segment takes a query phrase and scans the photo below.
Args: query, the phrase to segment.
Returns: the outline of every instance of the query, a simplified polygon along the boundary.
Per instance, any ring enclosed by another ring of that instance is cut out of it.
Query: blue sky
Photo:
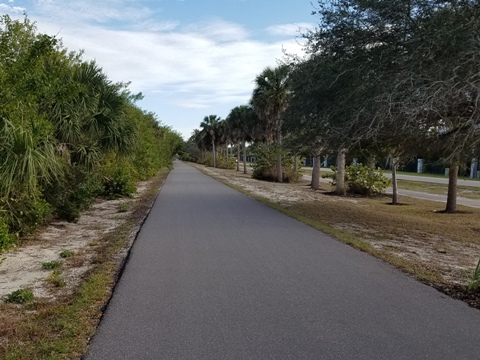
[[[95,59],[113,81],[131,81],[130,90],[135,93],[142,92],[145,97],[138,105],[144,109],[155,112],[162,123],[170,126],[188,139],[193,129],[198,127],[204,116],[212,114],[225,118],[233,107],[248,103],[253,87],[253,79],[267,66],[275,66],[282,55],[282,49],[292,53],[300,54],[302,49],[298,32],[315,27],[316,18],[311,15],[312,7],[310,0],[162,0],[158,1],[134,0],[91,0],[77,1],[55,0],[0,0],[0,13],[19,18],[24,11],[37,23],[39,31],[60,37],[69,50],[85,50],[84,59]]]

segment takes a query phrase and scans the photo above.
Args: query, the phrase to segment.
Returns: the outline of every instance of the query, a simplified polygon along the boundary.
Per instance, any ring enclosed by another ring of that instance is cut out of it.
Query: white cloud
[[[136,22],[135,24],[130,27],[130,30],[135,31],[159,32],[165,32],[172,31],[177,28],[181,23],[177,21],[165,21],[161,22],[153,20],[148,19],[148,20]]]
[[[314,29],[315,25],[311,23],[295,23],[291,24],[283,24],[279,25],[271,26],[266,29],[269,34],[279,36],[296,36],[300,35],[304,33],[310,29]]]
[[[21,7],[13,6],[2,3],[0,3],[0,11],[1,13],[10,14],[22,14],[25,10],[25,8]],[[11,3],[13,3],[13,1],[8,1]]]
[[[245,28],[237,24],[232,23],[224,21],[217,19],[211,19],[211,21],[194,24],[189,25],[186,29],[188,33],[192,33],[201,34],[206,37],[221,41],[227,42],[232,41],[238,41],[246,39],[248,37],[248,33]]]
[[[36,0],[37,10],[33,19],[37,21],[39,31],[58,35],[69,50],[85,50],[84,59],[95,59],[113,81],[131,81],[131,92],[142,92],[146,97],[145,103],[155,107],[146,109],[155,112],[163,119],[176,122],[186,138],[206,114],[213,113],[225,117],[233,106],[247,103],[253,89],[253,79],[267,66],[275,65],[277,59],[282,58],[282,48],[291,53],[298,53],[302,51],[294,36],[287,32],[287,27],[283,28],[283,37],[278,36],[279,42],[270,42],[255,40],[247,29],[241,25],[217,19],[199,23],[183,25],[179,22],[162,19],[156,22],[148,9],[138,9],[130,13],[119,5],[129,5],[127,0],[110,0],[99,2],[91,0],[66,4],[58,0]],[[125,20],[121,29],[115,29],[102,21]],[[268,31],[281,35],[280,27],[272,28]],[[129,17],[139,17],[138,21],[129,22]],[[82,17],[72,15],[76,12],[82,12]]]
[[[45,30],[49,33],[59,33],[67,47],[71,50],[85,49],[85,57],[95,59],[114,80],[132,81],[132,87],[137,91],[160,91],[165,90],[182,93],[182,97],[189,94],[202,94],[189,96],[195,100],[189,103],[199,107],[215,102],[228,101],[250,92],[252,88],[252,80],[265,66],[275,64],[275,59],[281,57],[282,44],[290,51],[297,51],[299,47],[294,40],[284,43],[266,43],[252,40],[247,37],[247,32],[239,25],[221,22],[205,27],[201,25],[190,26],[184,33],[179,31],[163,33],[151,32],[109,30],[90,25],[79,27],[60,28],[50,25]],[[184,98],[176,104],[185,104]]]
[[[133,6],[129,4],[132,1],[120,0],[105,0],[101,1],[93,0],[76,1],[52,0],[34,0],[35,11],[43,16],[47,16],[60,21],[65,21],[71,23],[81,23],[85,21],[94,21],[100,23],[105,23],[109,21],[139,21],[148,18],[152,13],[150,9],[146,7]]]

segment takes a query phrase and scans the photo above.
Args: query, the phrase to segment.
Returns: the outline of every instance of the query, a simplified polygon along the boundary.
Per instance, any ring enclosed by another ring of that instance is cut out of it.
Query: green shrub
[[[132,163],[126,158],[118,157],[111,154],[105,158],[105,162],[102,169],[102,175],[103,191],[101,195],[110,199],[114,199],[122,197],[131,197],[136,192],[136,188],[135,184],[138,174]]]
[[[33,301],[34,297],[33,293],[31,289],[20,289],[18,290],[11,292],[13,293],[8,294],[4,300],[4,302],[11,303],[20,304],[24,304]]]
[[[235,159],[233,156],[229,156],[228,160],[227,162],[227,158],[222,155],[218,154],[217,155],[216,162],[216,166],[217,168],[226,169],[234,169],[236,166]],[[208,167],[213,167],[213,156],[210,154],[203,159],[203,161],[199,161],[199,163],[203,164]]]
[[[204,165],[208,167],[213,167],[213,157],[210,153],[203,158],[203,160],[200,160],[199,163]]]
[[[0,253],[10,248],[15,245],[16,241],[18,240],[18,236],[14,234],[11,233],[8,225],[2,213],[0,216]]]
[[[366,166],[360,164],[356,165],[352,164],[345,168],[345,183],[347,187],[347,192],[355,194],[365,195],[369,196],[384,193],[386,188],[391,184],[391,180],[385,177],[381,169],[379,167],[377,170],[373,171]],[[337,168],[331,165],[333,172],[328,174],[322,175],[323,178],[328,178],[332,179],[331,183],[334,187],[336,184]]]
[[[227,162],[227,158],[221,155],[218,155],[217,158],[217,167],[223,169],[235,169],[236,165],[235,158],[232,157],[234,156],[229,156],[228,160]]]
[[[135,182],[133,178],[130,173],[126,169],[118,168],[109,176],[104,176],[103,181],[104,190],[102,195],[108,197],[106,198],[113,199],[123,197],[131,197],[135,193],[136,189]]]
[[[56,269],[62,266],[63,265],[62,261],[54,260],[55,261],[45,262],[42,264],[42,268],[46,270],[51,270]]]
[[[129,204],[126,203],[122,203],[117,206],[117,210],[119,213],[123,213],[128,212],[129,208]]]
[[[11,194],[8,199],[4,199],[0,200],[0,207],[6,211],[4,216],[4,220],[8,226],[10,233],[22,235],[31,233],[39,226],[47,222],[51,218],[52,210],[50,204],[43,199],[39,193],[29,194],[25,192],[18,192]]]
[[[278,147],[272,145],[258,144],[254,146],[253,151],[255,154],[255,161],[253,164],[253,172],[252,177],[256,179],[270,181],[276,181],[277,179],[276,160]],[[294,171],[294,159],[289,153],[282,149],[281,151],[282,159],[282,172],[283,182],[290,182],[297,181]]]
[[[62,277],[62,272],[58,270],[54,270],[49,276],[47,279],[48,282],[56,287],[65,287],[67,283],[66,282]]]
[[[63,251],[58,255],[62,258],[68,258],[73,256],[76,254],[73,251],[69,250],[65,250]]]
[[[471,277],[467,286],[469,291],[473,292],[478,290],[480,283],[480,258],[479,260],[476,267],[472,273]]]
[[[94,201],[103,191],[103,187],[100,176],[96,173],[88,172],[86,168],[74,165],[65,167],[64,172],[55,182],[47,186],[44,192],[46,200],[52,205],[54,214],[65,220],[72,222],[76,222],[82,212],[86,210],[92,205]]]

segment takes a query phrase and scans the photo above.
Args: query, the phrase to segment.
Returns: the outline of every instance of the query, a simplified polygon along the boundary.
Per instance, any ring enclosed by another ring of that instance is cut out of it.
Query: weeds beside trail
[[[159,189],[168,175],[168,171],[163,171],[152,180],[147,183],[148,188],[141,196],[131,202],[131,213],[122,224],[95,241],[95,254],[92,260],[92,266],[83,279],[81,283],[71,295],[60,296],[52,300],[39,298],[23,305],[18,305],[0,302],[0,359],[13,360],[52,359],[79,359],[87,349],[88,341],[93,334],[110,297],[118,275],[137,231],[147,215],[155,199]],[[75,258],[74,254],[68,253],[68,257]]]

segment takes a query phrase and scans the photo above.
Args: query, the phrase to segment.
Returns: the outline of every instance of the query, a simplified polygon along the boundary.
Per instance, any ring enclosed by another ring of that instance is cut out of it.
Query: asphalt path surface
[[[388,265],[364,253],[360,252],[221,184],[187,165],[176,162],[132,249],[131,254],[85,359],[369,359],[393,360],[398,359],[480,359],[480,312],[458,301],[453,300],[405,275]]]

